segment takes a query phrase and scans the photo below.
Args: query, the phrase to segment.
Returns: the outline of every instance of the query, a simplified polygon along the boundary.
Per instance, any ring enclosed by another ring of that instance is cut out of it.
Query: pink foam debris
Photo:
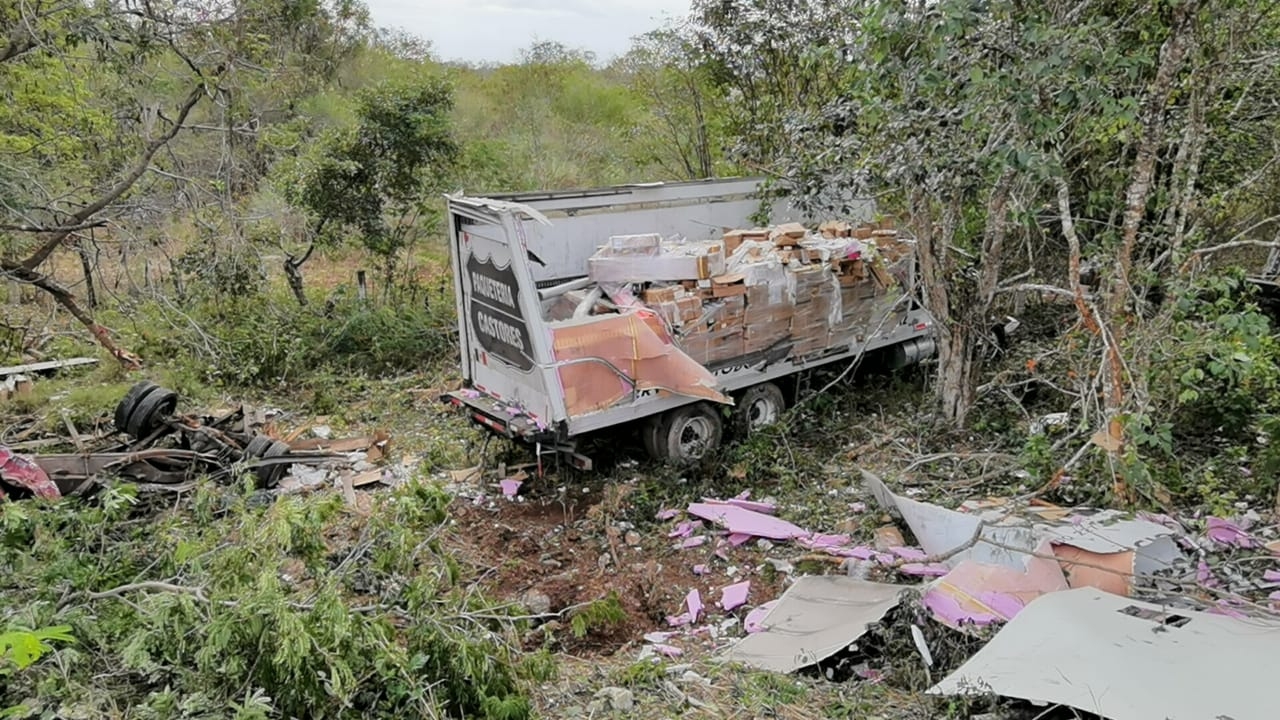
[[[667,509],[663,509],[656,514],[656,519],[662,521],[673,519],[681,514],[681,510],[672,508]]]
[[[948,566],[938,563],[907,563],[897,568],[902,574],[914,576],[931,577],[941,577],[946,575],[952,570]]]
[[[808,536],[796,539],[797,544],[810,549],[817,550],[846,546],[852,541],[851,537],[846,534],[830,534],[814,533]]]
[[[704,606],[699,591],[693,588],[688,594],[686,598],[686,604],[689,615],[694,623],[701,616]]]
[[[894,565],[898,560],[891,554],[887,553],[880,553],[878,552],[874,554],[874,559],[879,563],[883,565]]]
[[[513,478],[501,479],[499,483],[503,495],[508,498],[513,498],[517,495],[522,484],[522,481]]]
[[[732,546],[737,547],[749,542],[752,536],[744,533],[730,533],[727,537],[728,541]]]
[[[923,550],[913,547],[890,547],[889,552],[904,560],[915,561],[925,560],[928,556]]]
[[[864,513],[867,511],[867,507],[866,503],[862,502],[854,502],[849,505],[850,510],[855,513]]]
[[[1263,580],[1266,582],[1280,582],[1280,571],[1274,570],[1268,570],[1264,572]]]
[[[667,535],[672,538],[687,537],[691,536],[695,530],[701,528],[703,524],[701,521],[683,521],[678,524],[676,528]]]
[[[864,546],[856,546],[854,547],[836,547],[824,548],[826,553],[834,556],[851,558],[863,560],[868,560],[877,555],[872,548]]]
[[[665,617],[669,626],[676,627],[682,627],[692,624],[693,620],[687,612],[678,615]]]
[[[1213,541],[1223,545],[1245,548],[1251,548],[1257,546],[1253,538],[1238,525],[1221,518],[1211,517],[1206,520],[1207,536]]]
[[[744,620],[744,629],[749,634],[753,634],[759,632],[763,629],[762,624],[764,619],[777,603],[777,600],[772,600],[758,606],[749,612]]]
[[[987,613],[972,612],[964,610],[955,599],[936,590],[930,590],[922,597],[922,605],[931,611],[935,616],[954,627],[966,622],[981,626],[989,625],[1000,620],[997,616]]]
[[[735,498],[724,502],[726,504],[738,507],[759,513],[771,515],[777,511],[777,506],[773,504],[757,501],[753,501]]]
[[[687,508],[690,514],[713,522],[734,534],[744,534],[756,537],[763,537],[776,540],[788,540],[808,535],[807,531],[793,524],[781,519],[732,505],[705,503],[694,503]]]
[[[1009,593],[993,592],[984,592],[979,594],[978,599],[981,603],[1001,616],[1012,618],[1026,606],[1019,598]]]
[[[1198,564],[1197,569],[1197,583],[1206,587],[1212,587],[1218,584],[1212,573],[1212,569],[1205,561],[1201,560]]]
[[[1269,594],[1268,599],[1274,602],[1280,602],[1280,591],[1275,591]]]
[[[705,535],[700,535],[687,538],[680,544],[680,549],[688,549],[700,546],[706,542],[707,538]]]
[[[1248,618],[1247,614],[1235,608],[1236,603],[1227,597],[1218,601],[1215,607],[1206,611],[1210,614],[1216,614],[1225,616],[1240,620],[1244,620]]]
[[[658,643],[653,645],[652,646],[654,651],[668,658],[677,658],[683,655],[683,651],[682,649],[666,644]]]
[[[709,569],[707,565],[703,564],[694,565],[692,569],[694,574],[699,576],[709,574]]]
[[[735,609],[745,604],[750,590],[750,581],[747,580],[722,588],[722,596],[719,604],[721,608],[727,612]]]

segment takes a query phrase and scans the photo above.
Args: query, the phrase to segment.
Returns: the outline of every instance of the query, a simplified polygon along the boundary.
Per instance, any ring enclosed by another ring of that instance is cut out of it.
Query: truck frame
[[[716,405],[731,406],[730,424],[746,432],[779,419],[786,401],[777,383],[798,373],[854,358],[872,350],[891,349],[896,366],[911,365],[935,354],[933,319],[916,299],[914,251],[900,287],[881,301],[865,332],[851,342],[797,358],[782,346],[708,366],[719,398],[641,380],[609,357],[556,358],[554,333],[581,320],[550,320],[545,305],[560,294],[589,287],[588,261],[610,237],[634,233],[658,233],[696,239],[718,238],[731,228],[752,227],[766,209],[769,223],[815,222],[792,208],[783,196],[765,202],[760,178],[744,178],[621,186],[577,191],[447,197],[448,236],[458,319],[462,388],[440,396],[488,432],[532,446],[542,473],[545,459],[565,459],[575,467],[590,470],[593,461],[579,452],[579,439],[607,428],[637,424],[647,451],[660,459],[682,463],[698,460],[724,437],[724,414]],[[565,395],[575,390],[567,376],[584,363],[618,382],[627,390],[607,407],[574,413]],[[876,209],[871,200],[855,202],[852,220],[872,221]]]

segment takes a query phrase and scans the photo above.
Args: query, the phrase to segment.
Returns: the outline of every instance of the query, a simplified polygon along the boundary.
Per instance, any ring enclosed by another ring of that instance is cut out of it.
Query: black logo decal
[[[474,254],[468,258],[467,271],[470,288],[469,311],[480,344],[486,352],[524,371],[533,369],[532,350],[529,333],[519,302],[517,280],[509,265],[502,268],[495,267],[490,261],[479,261]]]

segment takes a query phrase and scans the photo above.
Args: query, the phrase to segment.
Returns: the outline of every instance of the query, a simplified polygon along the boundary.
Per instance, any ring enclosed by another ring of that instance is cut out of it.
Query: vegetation
[[[376,29],[360,0],[267,0],[75,3],[33,0],[0,6],[0,265],[9,304],[0,326],[0,359],[15,362],[100,348],[115,365],[52,404],[50,390],[0,406],[0,413],[43,412],[46,425],[93,422],[144,363],[190,397],[227,392],[290,398],[314,413],[373,423],[378,413],[347,409],[388,377],[412,375],[416,391],[454,381],[457,326],[440,214],[444,192],[550,189],[758,173],[818,215],[839,215],[850,197],[872,195],[918,238],[925,303],[940,322],[936,377],[874,387],[874,407],[910,406],[904,430],[835,394],[810,395],[783,423],[725,451],[677,492],[711,494],[725,484],[800,491],[887,437],[910,436],[921,455],[975,446],[1013,460],[999,474],[1063,501],[1214,509],[1268,504],[1280,488],[1280,352],[1270,307],[1251,282],[1279,219],[1280,6],[1231,0],[888,1],[695,0],[688,18],[637,37],[628,53],[609,60],[554,43],[533,43],[514,64],[473,66],[442,62],[422,40]],[[0,503],[0,717],[528,717],[530,689],[553,670],[543,655],[521,656],[522,611],[483,598],[442,543],[449,498],[425,476],[356,513],[331,496],[267,500],[247,487],[207,487],[177,504],[137,496],[128,485],[60,504]],[[627,617],[617,596],[604,596],[561,617],[575,640],[622,626]],[[633,521],[670,502],[675,483],[647,483],[629,499]],[[919,472],[986,478],[994,472],[962,458],[949,467],[920,459]],[[805,692],[774,678],[749,676],[737,691],[758,696]],[[426,450],[428,472],[461,458],[456,434]],[[617,683],[643,688],[664,682],[648,664],[619,671]],[[1008,314],[1022,319],[1021,338],[1006,344],[990,328]],[[1066,427],[1033,432],[1038,417],[1065,411]],[[846,519],[809,507],[826,526]],[[372,292],[354,278],[372,268]]]

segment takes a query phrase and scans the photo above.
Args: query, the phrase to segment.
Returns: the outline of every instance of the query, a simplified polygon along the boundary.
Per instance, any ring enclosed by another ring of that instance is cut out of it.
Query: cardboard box
[[[725,298],[737,296],[741,296],[745,297],[746,293],[746,286],[740,283],[737,284],[713,285],[711,292],[713,298]]]
[[[645,304],[651,305],[664,302],[674,302],[683,291],[682,287],[678,285],[666,285],[668,286],[651,287],[644,290],[642,294],[642,299]]]

